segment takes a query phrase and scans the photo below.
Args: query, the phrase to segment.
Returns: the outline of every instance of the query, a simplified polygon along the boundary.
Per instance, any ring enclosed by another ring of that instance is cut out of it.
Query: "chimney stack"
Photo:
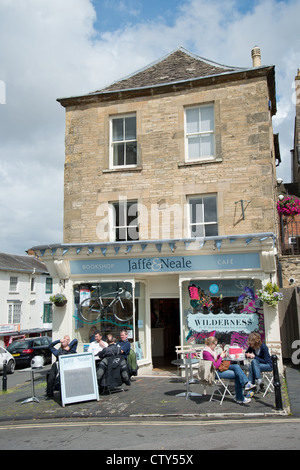
[[[254,46],[251,52],[252,59],[253,63],[253,67],[260,67],[261,65],[261,52],[259,47],[258,46]]]

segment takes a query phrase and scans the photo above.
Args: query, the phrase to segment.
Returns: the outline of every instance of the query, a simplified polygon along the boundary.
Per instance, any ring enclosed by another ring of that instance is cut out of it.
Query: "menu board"
[[[95,360],[92,353],[80,353],[76,354],[64,355],[59,356],[62,406],[64,407],[67,404],[85,401],[99,400],[99,394],[98,387],[95,364]]]

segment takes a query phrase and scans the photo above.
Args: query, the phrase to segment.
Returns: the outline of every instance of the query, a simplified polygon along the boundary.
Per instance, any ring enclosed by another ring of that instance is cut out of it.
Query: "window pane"
[[[128,228],[127,235],[127,240],[138,240],[139,238],[139,230],[138,226],[131,226]]]
[[[115,213],[114,215],[115,225],[117,227],[126,225],[125,212],[124,203],[115,203],[113,205]]]
[[[214,155],[214,141],[213,134],[210,134],[206,135],[202,135],[201,138],[201,156],[210,156]]]
[[[127,207],[127,225],[134,223],[136,226],[137,222],[138,208],[138,204],[135,202],[128,202]]]
[[[123,143],[121,144],[114,144],[113,149],[113,162],[114,166],[119,166],[124,165],[124,145]]]
[[[191,228],[191,237],[203,237],[205,236],[204,229],[204,225],[192,225]]]
[[[9,305],[8,308],[8,323],[12,323],[12,314],[13,310],[12,309],[12,305]]]
[[[218,225],[216,224],[208,224],[210,225],[205,225],[205,236],[217,236],[218,234]]]
[[[190,220],[192,224],[196,223],[203,222],[203,199],[201,198],[197,199],[190,200]]]
[[[119,118],[117,119],[113,119],[113,141],[117,141],[124,140],[123,129],[123,118]]]
[[[125,118],[125,140],[132,140],[136,139],[136,117],[132,117],[128,118]]]
[[[199,108],[194,108],[190,109],[187,109],[186,112],[186,119],[187,133],[194,133],[199,132]]]
[[[216,198],[214,197],[207,197],[205,198],[204,199],[204,221],[207,222],[216,222],[217,220],[217,213]]]
[[[13,306],[13,323],[20,323],[21,315],[21,304],[15,303]]]
[[[132,142],[134,143],[127,143],[125,144],[126,152],[126,160],[125,164],[128,165],[136,164],[137,162],[137,147],[136,142]]]
[[[188,140],[188,158],[191,159],[198,159],[200,156],[200,137],[189,137]]]
[[[52,278],[46,278],[46,289],[45,293],[52,293],[53,287],[53,282]]]
[[[206,107],[200,108],[201,112],[201,132],[213,131],[214,129],[214,110],[213,106],[209,106],[211,107]]]
[[[10,291],[17,291],[17,287],[18,279],[17,277],[10,277],[10,288],[9,286]]]
[[[116,231],[116,241],[126,241],[127,229],[125,228],[117,228]]]

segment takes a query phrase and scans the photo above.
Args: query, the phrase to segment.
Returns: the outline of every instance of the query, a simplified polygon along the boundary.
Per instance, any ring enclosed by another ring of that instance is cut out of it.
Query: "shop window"
[[[210,196],[203,196],[191,197],[188,199],[189,207],[189,233],[191,237],[199,237],[218,236],[217,205],[217,198],[214,194]]]
[[[83,343],[84,350],[87,350],[91,339],[95,329],[101,331],[104,340],[108,333],[112,334],[118,342],[120,338],[120,331],[127,328],[128,338],[137,354],[139,360],[146,356],[146,346],[145,289],[143,283],[136,283],[134,290],[131,282],[108,282],[89,284],[82,284],[74,287],[75,315],[74,314],[76,336],[79,342]]]
[[[136,126],[136,115],[128,115],[112,118],[111,121],[111,159],[110,157],[111,164],[111,168],[119,168],[136,166],[137,162],[137,149]]]
[[[186,344],[203,344],[207,336],[217,336],[219,344],[232,344],[236,343],[245,348],[249,334],[253,331],[260,332],[263,340],[265,336],[263,310],[261,302],[255,293],[261,286],[260,280],[247,279],[249,280],[196,280],[183,283],[183,306],[185,341]]]

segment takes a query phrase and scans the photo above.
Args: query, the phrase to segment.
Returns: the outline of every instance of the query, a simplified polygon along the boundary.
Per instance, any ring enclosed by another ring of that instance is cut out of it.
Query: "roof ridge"
[[[190,51],[183,46],[179,46],[178,48],[171,53],[177,52],[176,51],[176,50],[180,50],[190,56],[198,60],[203,61],[214,66],[216,66],[226,68],[232,70],[232,69],[237,70],[246,70],[249,68],[241,67],[231,66],[223,64],[217,62],[203,57]]]

